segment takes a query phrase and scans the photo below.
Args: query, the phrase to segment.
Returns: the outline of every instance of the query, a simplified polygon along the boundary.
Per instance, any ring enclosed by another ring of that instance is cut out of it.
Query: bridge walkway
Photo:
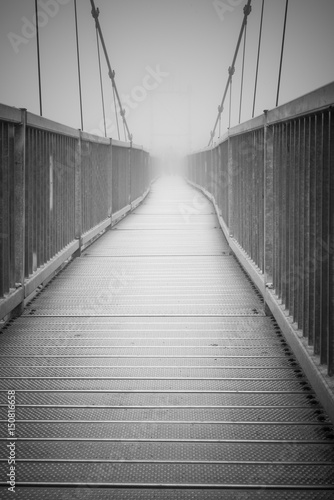
[[[171,176],[157,181],[143,204],[74,260],[28,305],[23,315],[5,328],[1,337],[1,436],[7,436],[7,391],[15,391],[16,409],[15,445],[16,461],[15,478],[17,499],[146,499],[231,499],[312,500],[333,498],[334,461],[332,425],[296,361],[273,318],[267,316],[260,296],[230,251],[210,202],[181,179]],[[1,439],[1,498],[10,498],[5,481],[9,470],[7,440]]]

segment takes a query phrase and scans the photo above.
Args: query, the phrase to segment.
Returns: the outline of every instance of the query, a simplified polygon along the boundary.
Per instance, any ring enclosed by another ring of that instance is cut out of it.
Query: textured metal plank
[[[97,422],[98,421],[154,421],[159,422],[164,421],[213,422],[217,421],[236,422],[271,422],[277,425],[298,423],[321,424],[331,424],[328,418],[322,410],[303,407],[291,407],[287,408],[273,407],[241,407],[199,408],[185,407],[177,408],[173,407],[159,408],[144,408],[118,407],[99,409],[92,407],[83,408],[49,407],[37,406],[33,408],[17,406],[16,415],[17,420],[80,420]],[[0,419],[7,420],[7,408],[0,406]],[[328,444],[334,453],[333,443],[328,440]]]
[[[142,422],[138,421],[124,422],[93,422],[89,421],[83,422],[46,422],[41,421],[34,423],[17,422],[15,435],[17,439],[92,439],[121,440],[186,440],[223,441],[227,440],[240,441],[307,441],[331,441],[334,446],[334,439],[329,439],[328,435],[334,436],[329,429],[328,425],[318,424],[309,425],[296,423],[292,425],[282,424],[282,425],[262,423],[223,423],[217,422],[213,423],[197,422],[189,423],[185,421],[173,422]],[[7,423],[0,423],[1,436],[6,434]]]
[[[100,393],[94,392],[90,393],[74,392],[53,392],[49,393],[45,392],[23,392],[17,395],[17,405],[81,405],[132,406],[230,406],[238,407],[239,406],[282,406],[295,407],[299,406],[312,407],[319,407],[313,395],[295,394],[264,394],[258,393],[254,394],[202,393],[161,393]],[[6,404],[7,398],[7,394],[0,392],[0,404]]]
[[[264,487],[254,490],[245,489],[244,491],[237,489],[210,490],[203,488],[198,490],[190,488],[186,489],[169,489],[153,488],[147,489],[138,487],[136,488],[113,488],[111,493],[110,489],[98,489],[88,485],[74,488],[58,487],[51,488],[41,487],[21,487],[17,490],[15,498],[22,500],[34,500],[38,499],[53,500],[92,500],[110,500],[111,494],[118,500],[204,500],[221,500],[223,494],[226,500],[267,500],[269,490]],[[273,500],[332,500],[333,496],[333,491],[305,490],[300,491],[294,490],[288,490],[276,491],[270,490],[270,498]],[[0,498],[6,498],[1,496],[1,489],[0,492]]]
[[[151,459],[170,461],[176,460],[181,461],[222,461],[247,461],[251,462],[268,461],[283,462],[318,462],[325,461],[332,463],[334,454],[333,447],[325,443],[308,445],[297,442],[264,443],[262,442],[254,443],[250,446],[248,442],[242,443],[232,442],[224,444],[223,451],[221,443],[198,443],[190,442],[186,443],[170,442],[141,442],[140,446],[134,446],[132,442],[114,442],[111,447],[109,442],[78,441],[74,442],[66,441],[51,442],[47,441],[20,441],[20,459],[36,458],[43,459],[64,459],[89,460],[93,457],[99,460],[153,460]]]
[[[48,357],[44,356],[37,357],[22,357],[4,357],[0,360],[2,365],[8,367],[12,367],[16,365],[35,366],[37,363],[41,366],[108,366],[134,366],[138,367],[155,366],[172,366],[176,367],[183,366],[229,367],[285,367],[298,366],[295,361],[283,356],[279,357],[251,357],[247,356],[239,357],[220,357],[218,356],[204,357],[200,355],[197,357],[172,357],[155,356],[149,357],[145,356],[123,357],[116,356],[111,358],[106,356],[95,357],[88,355],[84,357],[74,356],[65,356],[57,357],[53,356]]]
[[[20,481],[31,481],[31,477],[38,477],[39,481],[57,482],[110,483],[114,483],[164,484],[193,484],[194,486],[203,484],[232,485],[252,485],[256,484],[271,485],[320,485],[325,482],[330,483],[334,478],[334,472],[332,464],[324,465],[317,465],[313,464],[307,465],[271,464],[265,465],[237,464],[217,465],[193,464],[189,465],[177,464],[103,464],[99,463],[95,464],[58,463],[57,465],[36,462],[36,463],[20,463]],[[0,469],[2,478],[7,467],[0,463]]]
[[[162,499],[265,498],[302,500],[325,499],[333,479],[334,437],[332,425],[309,385],[274,321],[265,315],[261,297],[229,251],[226,241],[209,204],[199,205],[196,192],[177,179],[168,179],[173,191],[165,192],[163,184],[156,184],[142,206],[105,235],[58,275],[29,305],[24,315],[6,326],[0,339],[1,351],[0,385],[1,469],[0,481],[7,469],[6,440],[7,390],[16,390],[16,433],[19,461],[17,481],[30,483],[29,487],[18,486],[16,495],[26,499],[53,498],[129,498]],[[200,210],[192,215],[186,211],[197,204]],[[76,488],[65,488],[68,483],[75,483]],[[100,491],[93,486],[109,487]],[[79,486],[88,483],[87,491]]]
[[[217,338],[194,339],[190,338],[178,339],[180,338],[168,338],[164,337],[157,339],[148,337],[144,339],[137,337],[130,337],[126,339],[118,338],[108,339],[110,338],[89,338],[73,337],[68,338],[64,337],[55,339],[51,338],[29,338],[27,341],[25,337],[21,339],[9,339],[5,342],[7,346],[18,348],[24,346],[44,346],[53,347],[62,341],[63,346],[72,346],[77,348],[84,347],[90,348],[95,347],[130,347],[134,345],[138,347],[157,347],[161,346],[176,347],[201,347],[216,347],[214,346],[227,348],[242,347],[246,348],[251,347],[277,347],[283,345],[275,339],[257,339],[250,338],[246,339],[230,338],[225,339]]]
[[[149,367],[139,366],[99,367],[101,366],[74,367],[68,366],[64,367],[50,366],[15,366],[15,377],[57,377],[64,378],[79,377],[97,378],[95,377],[108,378],[153,378],[167,378],[167,379],[184,377],[187,378],[203,379],[207,378],[216,379],[226,378],[243,380],[245,379],[272,380],[294,380],[298,379],[301,382],[306,382],[303,376],[297,369],[297,374],[293,369],[288,367],[270,368],[237,368],[233,367],[229,368],[211,367],[163,367],[157,366]],[[8,369],[3,367],[0,370],[0,377],[8,377]]]
[[[98,378],[94,380],[87,378],[81,380],[64,378],[40,378],[34,379],[25,377],[20,379],[11,379],[9,378],[0,380],[0,390],[8,390],[8,386],[13,390],[60,390],[115,391],[186,391],[200,391],[208,393],[213,392],[236,391],[240,393],[247,392],[259,392],[280,393],[284,392],[303,393],[307,393],[311,392],[309,385],[301,385],[298,381],[286,380],[240,380],[200,380],[202,379],[193,380],[153,379],[142,379],[138,378],[130,380],[103,380]],[[242,382],[242,389],[239,388]]]

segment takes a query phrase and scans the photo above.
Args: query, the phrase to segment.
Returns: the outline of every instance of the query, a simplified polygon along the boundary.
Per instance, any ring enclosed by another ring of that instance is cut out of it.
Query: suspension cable
[[[119,127],[118,116],[116,104],[116,99],[114,86],[112,86],[113,92],[113,97],[115,113],[117,128],[118,136],[118,140],[120,140],[120,132]]]
[[[241,120],[241,112],[242,104],[243,92],[244,72],[245,58],[246,44],[247,24],[247,19],[246,22],[244,32],[244,39],[243,50],[242,69],[241,81],[240,94],[239,113],[239,124]]]
[[[254,117],[257,88],[258,75],[259,65],[260,52],[262,35],[263,18],[264,8],[264,0],[262,0],[261,18],[260,25],[259,36],[258,47],[257,58],[256,71],[254,89],[253,105],[252,114],[252,118]]]
[[[251,11],[251,0],[248,0],[243,10],[244,14],[243,20],[238,39],[232,63],[229,69],[229,74],[227,82],[225,88],[223,96],[216,121],[213,130],[211,131],[210,138],[208,145],[209,146],[212,144],[216,129],[219,122],[219,118],[222,111],[224,107],[224,104],[230,83],[231,83],[233,72],[234,74],[235,65],[241,41],[246,23],[247,23],[247,18]]]
[[[287,18],[288,4],[288,0],[286,0],[285,14],[284,18],[284,22],[282,40],[280,63],[278,81],[277,91],[276,104],[276,108],[278,105],[280,88],[281,76],[283,58],[284,48],[285,38],[286,26]]]
[[[132,147],[132,136],[129,129],[125,116],[125,112],[123,108],[117,88],[115,81],[115,72],[112,70],[108,54],[104,40],[101,28],[98,17],[99,15],[99,10],[95,6],[94,0],[90,0],[92,8],[92,15],[95,21],[96,26],[105,56],[109,72],[108,73],[112,83],[120,109],[120,114],[122,117],[124,127],[125,127],[130,144]]]
[[[103,83],[102,76],[101,65],[100,50],[99,43],[98,32],[96,28],[97,49],[98,57],[99,69],[100,83],[101,93],[102,109],[103,115],[104,127],[105,137],[107,137],[106,125],[105,110],[104,100]]]
[[[229,129],[231,125],[231,121],[232,103],[232,92],[233,82],[231,77],[231,79],[229,89],[230,89],[229,100],[229,123],[228,127]],[[229,68],[229,70],[231,69],[233,68]]]
[[[124,138],[125,142],[126,140],[126,130],[125,125],[123,120],[123,124]]]
[[[84,127],[83,122],[83,111],[82,100],[81,79],[80,61],[79,46],[78,28],[77,11],[77,1],[75,0],[74,1],[75,24],[76,36],[77,60],[78,72],[78,76],[79,96],[80,109],[81,125],[81,129],[82,131]]]
[[[38,73],[39,98],[40,116],[42,116],[42,96],[41,75],[40,54],[39,33],[38,10],[37,0],[35,0],[35,7],[36,27],[36,32],[37,52]]]

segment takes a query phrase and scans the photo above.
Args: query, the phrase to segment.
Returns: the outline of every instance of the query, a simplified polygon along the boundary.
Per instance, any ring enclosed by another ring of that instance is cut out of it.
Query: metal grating
[[[280,500],[328,500],[333,497],[334,434],[332,425],[304,376],[275,322],[265,315],[263,301],[230,252],[210,203],[206,202],[196,217],[182,213],[182,204],[191,204],[198,193],[176,178],[165,180],[171,190],[166,193],[163,180],[155,183],[145,203],[85,251],[83,255],[68,266],[29,304],[23,316],[6,326],[1,334],[0,402],[1,436],[6,436],[7,390],[16,390],[17,499],[75,499],[215,500],[221,498],[243,500],[263,499]],[[0,470],[2,479],[7,473],[6,440],[2,438]],[[0,498],[7,498],[6,484],[1,482]]]
[[[36,488],[32,487],[24,488],[20,488],[17,492],[15,498],[22,500],[34,500],[39,497],[48,500],[110,500],[110,498],[114,498],[118,500],[204,500],[222,500],[222,491],[218,489],[194,489],[190,487],[183,489],[176,489],[176,487],[167,489],[158,488],[153,486],[149,489],[142,488],[139,486],[135,488],[119,487],[105,489],[101,489],[96,488],[92,485],[78,485],[78,487],[70,488]],[[284,489],[277,491],[262,486],[256,490],[236,488],[223,489],[224,500],[267,500],[270,495],[271,500],[332,500],[333,496],[333,491],[290,489]]]

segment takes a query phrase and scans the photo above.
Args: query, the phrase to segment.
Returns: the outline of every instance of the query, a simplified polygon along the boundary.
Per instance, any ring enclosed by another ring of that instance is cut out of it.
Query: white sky
[[[199,149],[207,145],[226,83],[228,67],[231,63],[243,16],[243,7],[247,1],[220,0],[220,6],[226,5],[226,11],[219,17],[213,0],[96,0],[96,6],[100,8],[100,20],[112,66],[116,72],[116,84],[129,112],[127,119],[135,142],[148,148],[184,152],[189,149]],[[334,80],[334,33],[333,26],[334,0],[290,0],[289,7],[280,98],[280,104],[289,101]],[[39,0],[40,4],[53,4],[53,10],[41,17],[40,39],[43,98],[43,116],[79,129],[80,123],[73,0]],[[26,31],[26,19],[32,23],[34,14],[34,0],[0,0],[0,103],[27,108],[30,112],[39,113],[36,48],[36,37]],[[100,89],[97,56],[95,27],[89,0],[77,0],[78,8],[81,69],[85,130],[103,133]],[[256,115],[275,106],[285,0],[265,0],[264,22],[256,108]],[[251,117],[260,15],[262,0],[253,0],[248,25],[242,121]],[[112,92],[105,62],[102,57],[106,108],[109,135],[117,139],[114,115],[112,111]],[[240,50],[233,82],[232,125],[238,123],[241,59]],[[222,123],[223,134],[228,124],[228,105],[226,105]],[[13,34],[23,37],[17,43],[16,52],[13,47]],[[162,76],[154,78],[151,74],[159,69]],[[126,95],[130,96],[130,103],[126,104]]]

